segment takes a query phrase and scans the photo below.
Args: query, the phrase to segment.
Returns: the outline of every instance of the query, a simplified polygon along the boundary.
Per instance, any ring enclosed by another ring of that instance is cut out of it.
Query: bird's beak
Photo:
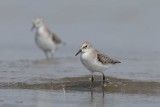
[[[35,26],[33,23],[31,30],[32,32],[34,30]]]
[[[80,53],[82,52],[81,48],[75,55],[76,56]]]

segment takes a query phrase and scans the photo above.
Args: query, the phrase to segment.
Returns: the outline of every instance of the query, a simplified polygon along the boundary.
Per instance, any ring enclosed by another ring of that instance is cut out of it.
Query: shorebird
[[[60,44],[64,44],[58,36],[49,30],[47,26],[44,24],[44,20],[40,17],[36,17],[38,18],[33,19],[33,26],[31,30],[32,30],[36,29],[35,40],[36,43],[41,50],[43,50],[47,59],[50,59],[48,53],[51,53],[51,57],[52,59],[56,50],[59,46]]]
[[[94,80],[93,74],[94,72],[98,72],[102,74],[103,78],[103,82],[102,87],[104,87],[105,77],[104,73],[102,72],[104,71],[110,67],[110,66],[115,64],[117,63],[121,63],[120,61],[113,59],[112,59],[107,55],[106,55],[103,53],[102,53],[94,48],[89,42],[84,42],[80,47],[79,51],[74,55],[77,56],[80,52],[80,58],[82,63],[91,73],[91,82],[90,86],[91,88]]]

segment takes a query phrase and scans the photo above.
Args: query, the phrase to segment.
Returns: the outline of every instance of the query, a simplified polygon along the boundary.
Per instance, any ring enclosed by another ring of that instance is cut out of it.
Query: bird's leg
[[[103,81],[102,84],[103,82],[102,87],[104,87],[105,80],[105,76],[103,72],[102,73],[103,77]]]
[[[49,57],[46,51],[44,52],[47,60],[49,59]]]
[[[94,78],[92,74],[91,81],[93,84]]]
[[[54,52],[52,50],[51,55],[51,59],[55,58],[54,57]]]
[[[91,80],[90,88],[92,88],[92,86],[94,79],[93,75],[92,73]]]

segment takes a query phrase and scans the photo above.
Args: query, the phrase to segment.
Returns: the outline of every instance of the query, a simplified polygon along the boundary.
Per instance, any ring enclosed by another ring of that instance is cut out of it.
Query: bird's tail
[[[118,60],[113,60],[114,65],[115,64],[118,63],[122,63]]]

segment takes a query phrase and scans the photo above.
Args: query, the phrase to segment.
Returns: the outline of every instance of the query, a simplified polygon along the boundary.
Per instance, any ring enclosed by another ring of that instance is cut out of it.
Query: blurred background
[[[160,32],[159,27],[160,29],[160,16],[159,12],[160,8],[160,1],[158,0],[106,0],[99,2],[96,0],[83,0],[79,1],[71,0],[26,0],[2,0],[0,3],[0,48],[1,52],[0,59],[3,60],[31,59],[38,59],[44,57],[43,53],[35,44],[34,39],[35,31],[31,32],[32,23],[32,19],[38,16],[43,17],[47,26],[49,27],[51,31],[55,32],[61,39],[67,43],[67,45],[59,50],[56,54],[55,57],[68,56],[73,56],[78,49],[80,44],[84,41],[88,41],[92,43],[95,47],[112,56],[123,58],[159,58],[160,50],[159,45],[160,35],[159,37]]]

